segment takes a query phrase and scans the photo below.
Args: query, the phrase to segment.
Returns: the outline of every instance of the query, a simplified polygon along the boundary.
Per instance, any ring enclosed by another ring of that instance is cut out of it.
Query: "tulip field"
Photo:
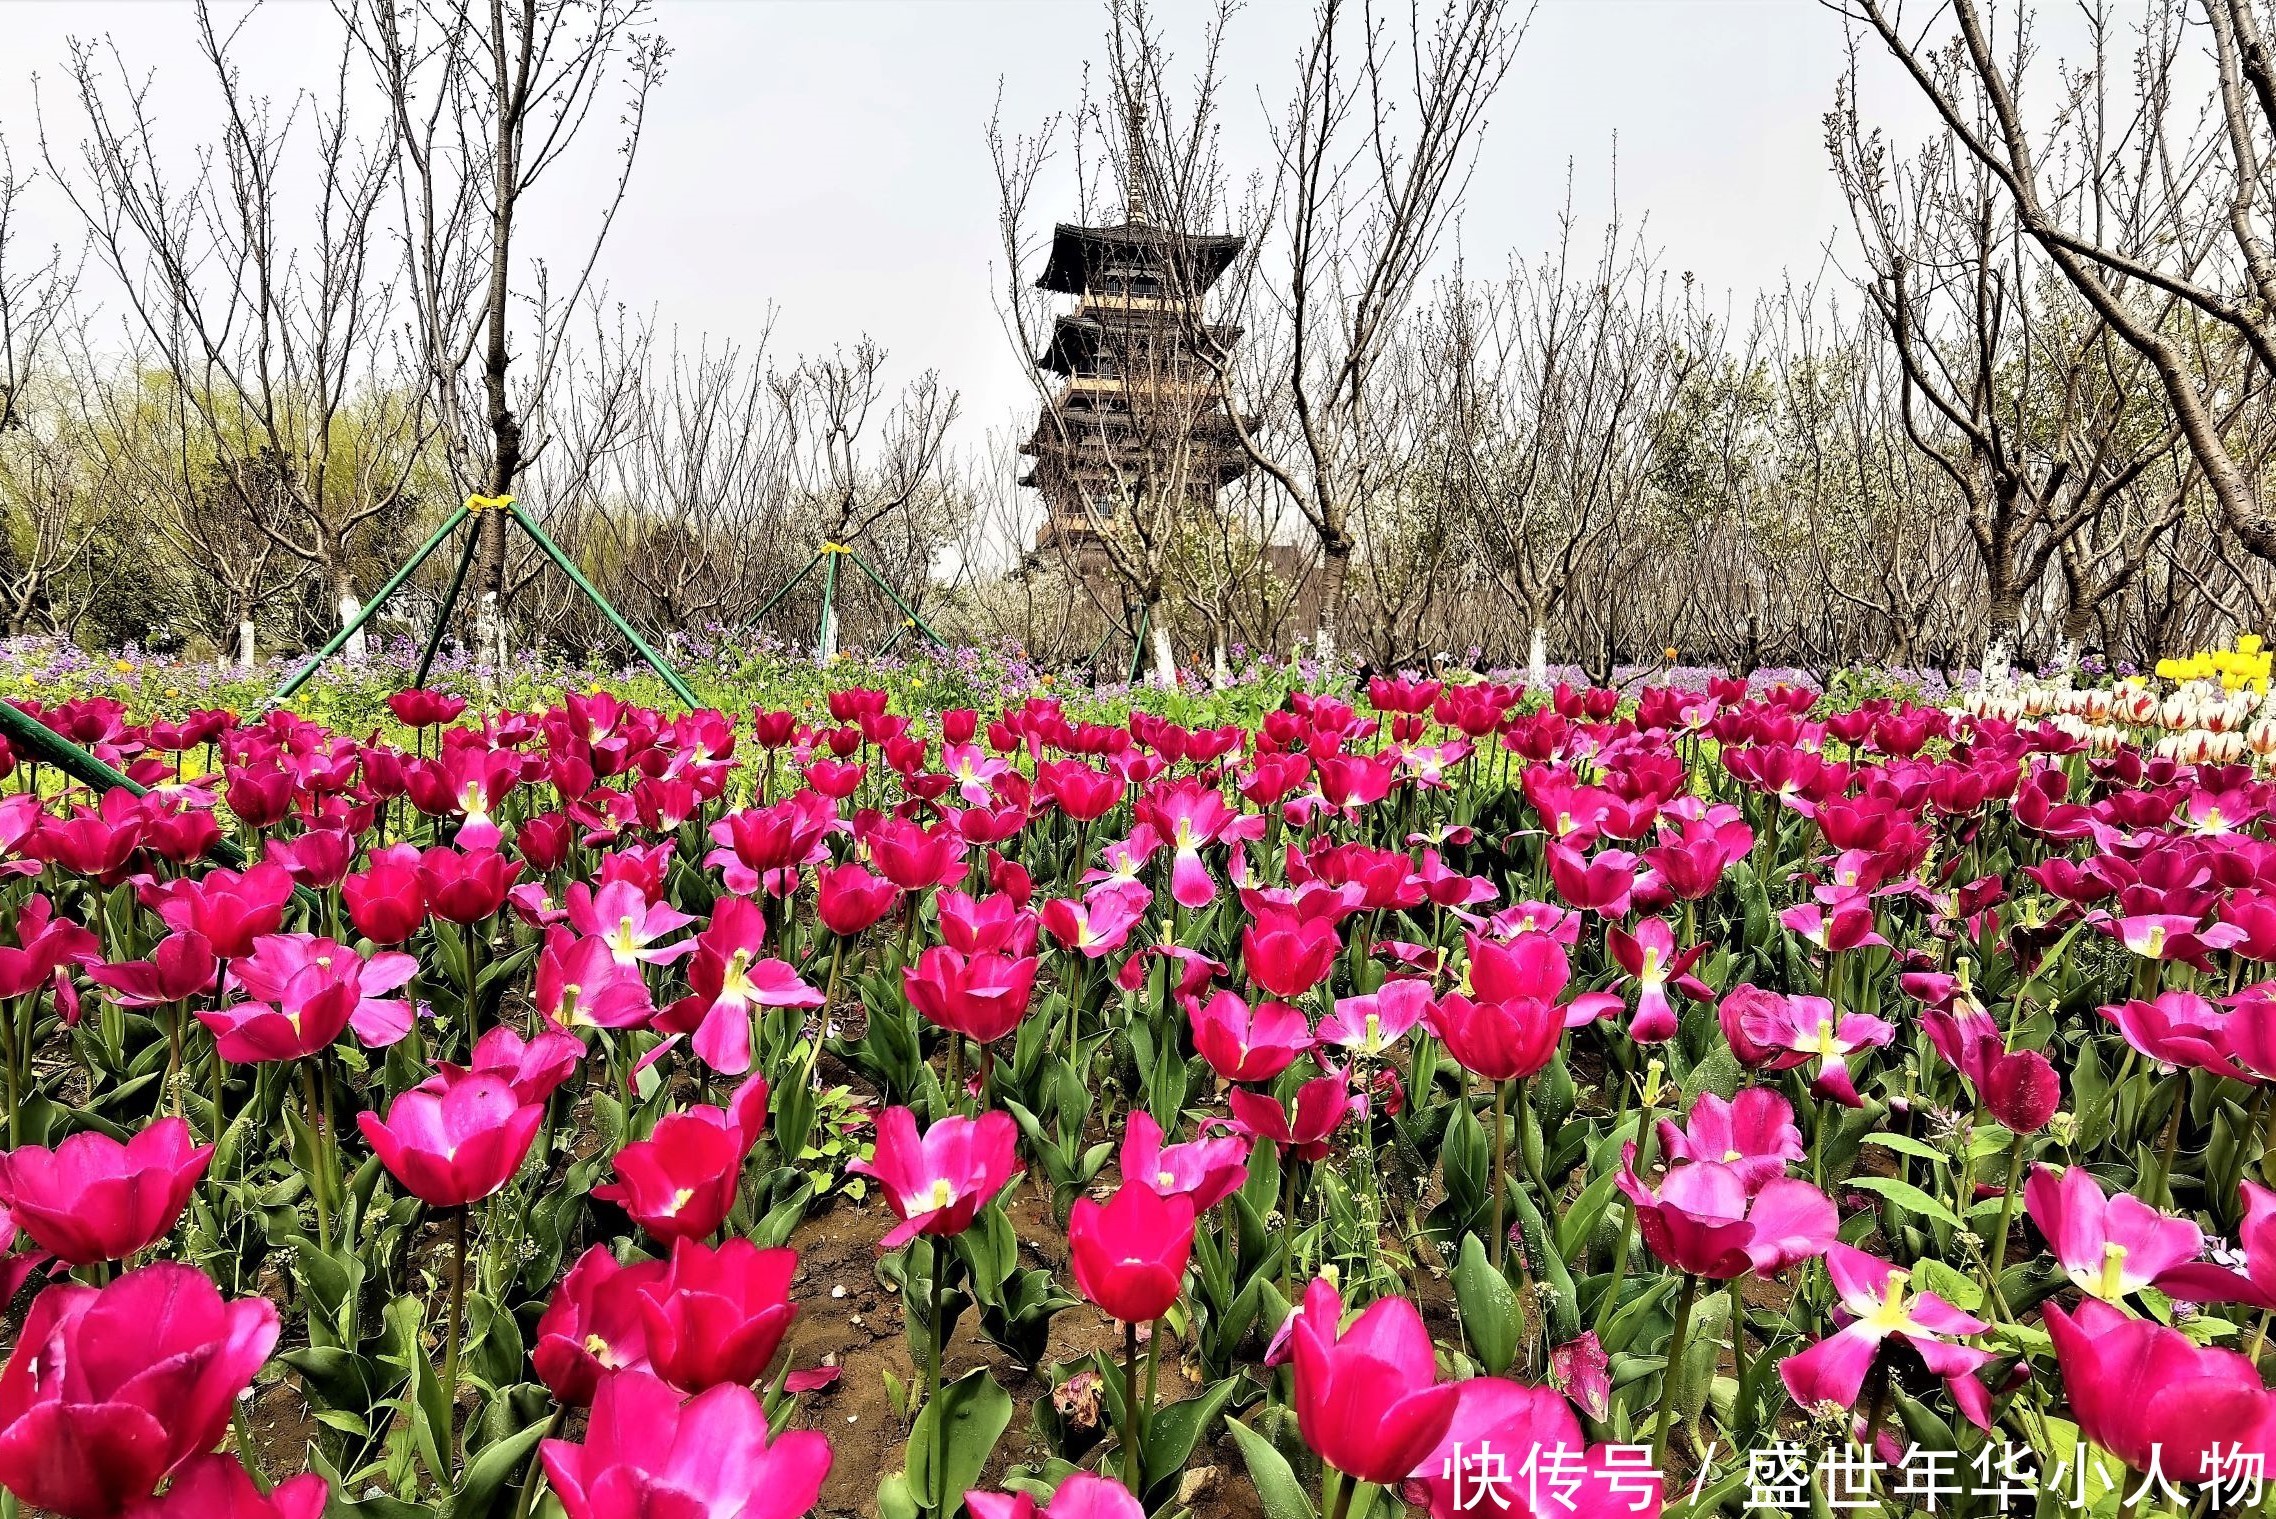
[[[80,1519],[793,1519],[810,1512],[894,1519],[1362,1519],[1796,1513],[2131,1515],[2261,1510],[2276,1407],[2262,1373],[2276,1284],[2276,805],[2265,657],[2252,645],[2115,685],[2009,680],[1926,705],[1726,679],[1610,690],[1384,676],[1213,727],[1033,696],[999,710],[935,709],[913,690],[834,689],[801,710],[658,712],[598,691],[500,712],[410,689],[380,729],[337,733],[288,710],[158,716],[94,697],[15,704],[132,780],[97,793],[34,742],[0,747],[0,1508]]]

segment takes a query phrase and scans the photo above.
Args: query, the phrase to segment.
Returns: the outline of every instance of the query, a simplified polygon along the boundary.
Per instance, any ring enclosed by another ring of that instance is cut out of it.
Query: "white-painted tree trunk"
[[[1226,645],[1223,638],[1219,637],[1214,643],[1213,654],[1213,684],[1215,689],[1223,690],[1231,685],[1232,679]]]
[[[348,627],[363,611],[362,603],[349,583],[342,581],[338,604],[342,627]],[[363,660],[368,654],[367,634],[359,627],[349,637],[343,650],[350,659]]]
[[[819,662],[828,663],[838,653],[839,627],[835,605],[826,605],[822,612],[818,636],[817,654]]]
[[[1174,688],[1177,683],[1177,670],[1169,631],[1164,617],[1157,616],[1151,619],[1150,634],[1154,683],[1165,689]]]
[[[1528,679],[1530,684],[1540,690],[1548,685],[1545,630],[1536,624],[1531,631],[1528,659]]]
[[[249,670],[255,666],[257,659],[256,623],[251,617],[241,618],[238,627],[238,661],[241,668]]]

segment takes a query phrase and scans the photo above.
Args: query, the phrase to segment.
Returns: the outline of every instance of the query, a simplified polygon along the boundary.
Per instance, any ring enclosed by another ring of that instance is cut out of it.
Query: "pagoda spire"
[[[1124,105],[1127,137],[1126,166],[1127,196],[1126,223],[1139,227],[1149,223],[1143,181],[1145,105],[1142,98],[1132,89],[1126,88]]]

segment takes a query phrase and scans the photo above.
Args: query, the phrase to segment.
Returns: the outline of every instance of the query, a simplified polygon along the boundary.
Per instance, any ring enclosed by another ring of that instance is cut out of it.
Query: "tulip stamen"
[[[2127,1247],[2107,1240],[2103,1247],[2103,1255],[2096,1295],[2107,1301],[2116,1302],[2123,1294],[2123,1272],[2128,1253]]]

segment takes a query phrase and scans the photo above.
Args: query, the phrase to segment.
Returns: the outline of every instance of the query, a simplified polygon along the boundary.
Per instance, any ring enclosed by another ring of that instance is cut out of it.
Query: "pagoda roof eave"
[[[1186,264],[1186,276],[1198,290],[1206,289],[1221,276],[1246,243],[1239,234],[1187,235],[1147,223],[1127,223],[1096,227],[1065,223],[1055,225],[1052,250],[1037,283],[1038,288],[1066,294],[1083,294],[1098,266],[1119,254],[1160,263],[1166,249]]]

